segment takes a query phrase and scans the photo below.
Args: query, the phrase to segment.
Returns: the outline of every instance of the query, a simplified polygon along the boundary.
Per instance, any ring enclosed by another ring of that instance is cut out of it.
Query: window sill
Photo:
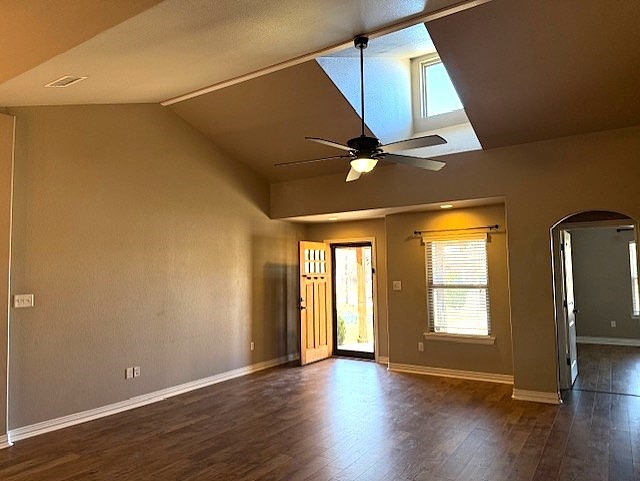
[[[496,340],[495,336],[468,335],[425,332],[423,337],[428,341],[441,341],[463,343],[475,344],[494,345]]]

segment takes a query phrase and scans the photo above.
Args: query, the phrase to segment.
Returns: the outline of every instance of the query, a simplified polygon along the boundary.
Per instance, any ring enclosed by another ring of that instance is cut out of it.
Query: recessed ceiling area
[[[383,218],[389,215],[403,213],[415,212],[436,211],[442,210],[442,205],[452,205],[446,209],[450,212],[456,209],[464,209],[483,206],[504,204],[505,200],[501,197],[493,197],[489,198],[468,199],[425,204],[388,208],[372,209],[344,212],[338,212],[315,215],[292,217],[286,219],[290,221],[304,223],[317,223],[342,222]]]
[[[376,136],[384,144],[419,136],[436,134],[448,140],[445,144],[404,152],[407,156],[434,157],[449,154],[480,149],[480,144],[463,110],[459,110],[453,118],[436,120],[437,126],[426,128],[414,121],[416,116],[423,116],[421,104],[426,101],[426,78],[422,78],[423,72],[416,62],[425,55],[437,55],[437,51],[425,25],[421,23],[369,40],[368,46],[364,51],[364,69],[366,117],[367,124]],[[357,113],[361,112],[359,50],[350,44],[346,49],[317,58],[318,62]],[[443,91],[435,89],[434,94],[441,95]],[[430,117],[432,124],[435,119]]]

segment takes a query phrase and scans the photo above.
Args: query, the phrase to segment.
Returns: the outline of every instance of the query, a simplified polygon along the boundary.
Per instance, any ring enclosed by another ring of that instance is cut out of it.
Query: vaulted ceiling
[[[159,102],[216,84],[236,84],[168,106],[212,139],[220,148],[274,182],[346,171],[341,162],[274,170],[272,163],[335,154],[332,149],[307,144],[302,137],[309,135],[345,141],[358,131],[359,117],[313,58],[316,54],[348,45],[355,34],[377,32],[389,26],[414,24],[425,15],[461,2],[457,0],[408,0],[400,3],[381,0],[163,0],[80,0],[65,2],[34,0],[0,1],[0,106]],[[637,1],[472,0],[449,15],[427,21],[426,26],[450,74],[479,139],[484,149],[581,133],[640,124],[640,97],[637,93],[637,80],[640,76],[640,6]],[[64,75],[89,76],[88,80],[66,89],[45,89],[43,85]]]

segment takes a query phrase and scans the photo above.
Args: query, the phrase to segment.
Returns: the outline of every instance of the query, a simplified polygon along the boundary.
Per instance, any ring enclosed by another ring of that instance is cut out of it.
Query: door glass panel
[[[373,309],[372,246],[336,246],[334,251],[335,273],[335,294],[337,325],[337,344],[338,350],[374,353]]]

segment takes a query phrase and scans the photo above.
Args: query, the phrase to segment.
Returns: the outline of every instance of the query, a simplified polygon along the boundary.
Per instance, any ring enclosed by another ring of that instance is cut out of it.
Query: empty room
[[[637,235],[640,216],[640,6],[636,0],[430,0],[394,2],[378,0],[69,0],[11,0],[0,3],[0,285],[7,303],[0,321],[0,476],[3,481],[203,480],[414,481],[475,480],[640,480],[640,340]]]

